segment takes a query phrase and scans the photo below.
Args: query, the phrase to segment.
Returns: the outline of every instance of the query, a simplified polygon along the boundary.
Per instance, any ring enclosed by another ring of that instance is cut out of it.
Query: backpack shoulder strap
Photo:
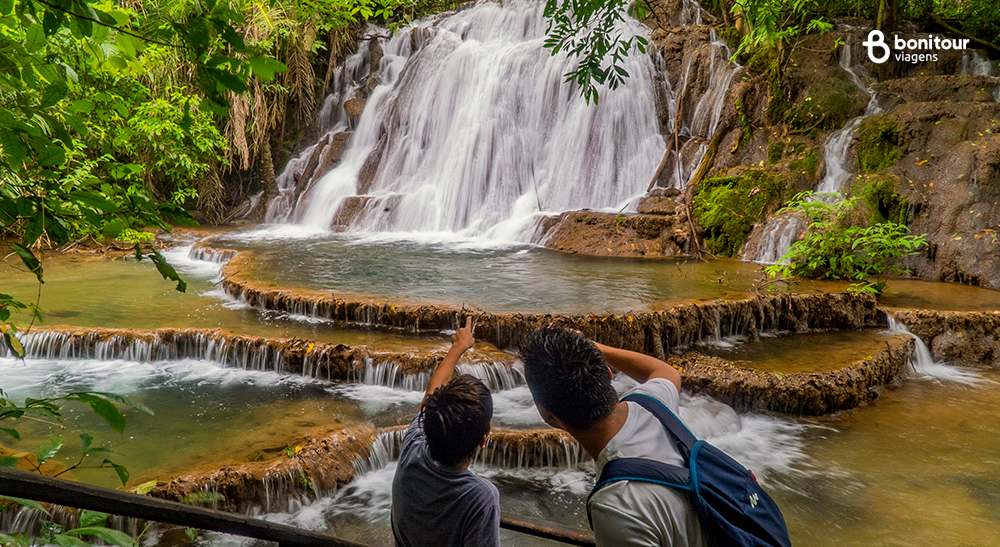
[[[654,415],[662,424],[686,450],[680,451],[686,462],[694,446],[697,442],[697,439],[672,411],[656,398],[640,393],[633,393],[622,398],[622,401],[628,401],[635,402]]]
[[[687,468],[676,466],[653,460],[642,458],[620,458],[611,460],[605,464],[598,480],[588,497],[586,505],[589,525],[593,528],[592,519],[589,503],[591,498],[602,488],[613,483],[623,481],[634,481],[651,483],[673,488],[690,491],[690,474]]]

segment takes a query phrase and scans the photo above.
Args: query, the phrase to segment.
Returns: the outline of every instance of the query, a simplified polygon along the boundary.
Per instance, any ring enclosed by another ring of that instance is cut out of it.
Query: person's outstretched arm
[[[680,392],[681,378],[679,372],[670,365],[663,361],[648,355],[632,351],[609,347],[599,343],[594,342],[604,356],[606,363],[619,370],[639,382],[644,383],[653,378],[663,378],[673,382]]]
[[[437,389],[447,383],[453,376],[455,367],[462,354],[473,346],[475,340],[472,334],[472,318],[468,315],[465,327],[459,329],[456,333],[452,335],[452,345],[448,352],[429,380],[425,394],[424,400]],[[421,410],[423,406],[423,400],[420,406]]]

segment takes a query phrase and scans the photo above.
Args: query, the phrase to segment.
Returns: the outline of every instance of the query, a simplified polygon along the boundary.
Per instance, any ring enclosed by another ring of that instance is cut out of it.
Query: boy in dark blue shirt
[[[495,486],[468,470],[476,448],[483,445],[489,432],[493,409],[491,393],[481,381],[467,375],[453,377],[455,367],[461,355],[474,345],[470,316],[465,326],[452,336],[453,345],[430,379],[420,410],[406,432],[392,487],[391,524],[396,545],[402,547],[434,546],[447,547],[499,547],[499,493]]]

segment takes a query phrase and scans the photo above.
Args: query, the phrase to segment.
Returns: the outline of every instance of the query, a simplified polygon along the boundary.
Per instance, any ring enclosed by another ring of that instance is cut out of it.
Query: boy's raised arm
[[[632,351],[615,348],[594,342],[603,355],[607,364],[619,370],[639,382],[644,383],[653,378],[663,378],[672,382],[680,392],[681,384],[681,378],[679,373],[675,368],[663,361],[651,356]]]
[[[453,376],[455,367],[462,354],[473,346],[475,340],[472,334],[472,318],[468,315],[465,327],[460,328],[456,333],[452,335],[452,346],[429,380],[425,394],[424,400],[438,388],[447,383]],[[423,409],[423,400],[419,408]]]

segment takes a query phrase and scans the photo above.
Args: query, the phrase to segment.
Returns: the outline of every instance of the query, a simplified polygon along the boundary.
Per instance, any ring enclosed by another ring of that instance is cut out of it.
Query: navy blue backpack
[[[627,480],[659,484],[687,492],[691,501],[699,516],[700,524],[708,546],[790,547],[790,541],[783,517],[778,507],[759,485],[754,475],[740,464],[715,447],[702,440],[698,440],[668,408],[655,398],[641,394],[631,394],[621,400],[635,402],[653,414],[676,441],[677,448],[688,467],[681,467],[643,458],[622,458],[608,461],[588,499],[588,519],[590,519],[589,502],[592,496],[603,487],[615,482]]]

